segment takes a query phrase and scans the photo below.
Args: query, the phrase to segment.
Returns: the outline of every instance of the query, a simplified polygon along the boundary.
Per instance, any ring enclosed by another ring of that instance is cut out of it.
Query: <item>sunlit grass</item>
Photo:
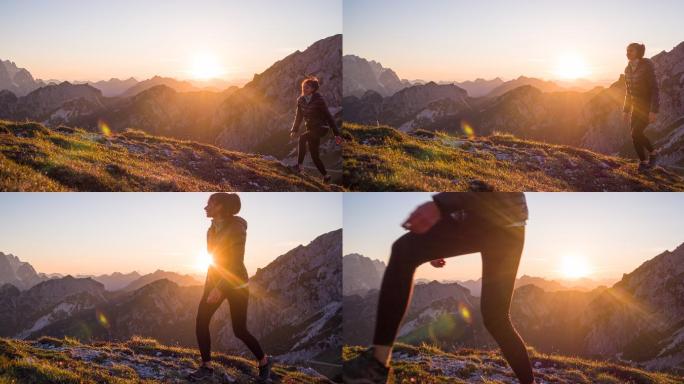
[[[263,191],[318,191],[335,190],[336,187],[321,183],[319,179],[304,175],[296,175],[279,162],[266,159],[259,155],[224,150],[213,146],[190,141],[152,136],[140,131],[130,131],[106,136],[99,133],[64,127],[50,129],[38,123],[20,123],[0,120],[0,191],[61,191],[65,190],[88,191],[212,191],[216,190]]]
[[[9,339],[0,339],[0,383],[68,384],[87,383],[122,384],[144,383],[148,384],[173,383],[186,383],[185,376],[197,367],[199,360],[199,353],[194,349],[161,345],[154,339],[135,337],[123,343],[102,342],[83,344],[73,339],[60,339],[49,337],[43,337],[35,341],[25,341]],[[257,372],[256,361],[220,353],[212,355],[217,376],[204,381],[204,383],[218,383],[229,381],[238,384],[254,383]],[[328,382],[325,378],[300,372],[295,367],[276,364],[274,370],[278,382],[309,384]]]
[[[639,174],[633,161],[598,154],[582,149],[518,139],[508,134],[500,134],[479,138],[461,138],[438,132],[419,131],[411,135],[405,134],[385,125],[377,127],[346,123],[342,127],[347,142],[343,150],[344,164],[344,185],[351,190],[374,191],[600,191],[617,191],[684,190],[684,181],[680,176],[661,170],[655,170],[647,174]]]

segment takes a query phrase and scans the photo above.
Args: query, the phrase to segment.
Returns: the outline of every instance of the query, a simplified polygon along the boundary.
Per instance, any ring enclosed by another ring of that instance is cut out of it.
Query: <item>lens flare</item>
[[[466,305],[462,303],[459,303],[458,309],[459,313],[464,321],[469,324],[473,323],[472,322],[472,317],[470,311]]]
[[[109,328],[110,326],[109,321],[107,317],[102,311],[98,310],[96,310],[96,317],[99,324],[105,328]]]
[[[214,263],[213,257],[208,251],[204,250],[197,256],[194,266],[195,269],[199,271],[206,271],[209,267],[213,265]]]
[[[100,119],[99,121],[98,119],[98,130],[105,136],[111,136],[111,130],[109,126],[104,120]]]
[[[475,136],[474,131],[472,127],[467,121],[463,120],[461,122],[461,129],[464,135],[469,138],[473,138]]]

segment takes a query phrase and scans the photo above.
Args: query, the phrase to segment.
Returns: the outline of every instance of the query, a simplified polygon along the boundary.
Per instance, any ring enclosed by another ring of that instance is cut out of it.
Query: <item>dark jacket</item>
[[[207,248],[209,252],[213,257],[214,265],[209,268],[207,281],[212,284],[216,284],[220,289],[233,288],[244,285],[248,279],[248,275],[244,263],[247,223],[244,219],[238,216],[232,216],[224,221],[220,226],[214,222],[207,232]]]
[[[441,211],[443,216],[459,215],[463,214],[466,219],[478,219],[494,225],[508,225],[525,222],[528,218],[528,210],[524,193],[492,192],[443,192],[433,196],[433,199]]]
[[[319,92],[314,92],[311,96],[311,100],[307,103],[306,99],[303,95],[297,99],[296,116],[292,127],[291,132],[297,132],[303,120],[307,131],[313,131],[318,132],[321,136],[327,133],[326,125],[331,128],[336,136],[340,134],[337,128],[333,117],[329,111],[325,101]]]
[[[648,58],[640,59],[634,71],[628,63],[625,72],[626,94],[623,109],[624,112],[632,112],[634,106],[643,109],[636,112],[646,113],[651,112],[658,113],[659,109],[659,90],[653,62]]]

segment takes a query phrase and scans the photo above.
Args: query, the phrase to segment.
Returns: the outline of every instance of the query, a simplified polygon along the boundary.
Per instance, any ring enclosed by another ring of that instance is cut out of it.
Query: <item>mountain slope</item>
[[[202,282],[189,275],[183,275],[178,273],[159,270],[142,276],[122,288],[125,291],[134,291],[146,285],[158,280],[166,279],[180,286],[185,286],[202,285]]]
[[[180,81],[173,78],[154,76],[154,77],[140,82],[136,82],[122,93],[118,96],[125,97],[134,96],[148,89],[158,86],[163,85],[173,89],[178,92],[184,92],[195,91],[199,90],[187,81]]]
[[[513,384],[518,383],[507,364],[499,352],[468,349],[460,349],[450,353],[446,353],[436,348],[428,346],[415,347],[399,343],[393,351],[394,383],[451,384],[481,383],[486,384]],[[530,350],[533,367],[538,384],[607,384],[630,383],[653,384],[672,384],[681,383],[684,377],[675,375],[646,371],[628,366],[614,363],[587,360],[578,358],[543,354]],[[354,358],[363,349],[360,347],[344,347],[344,360]]]
[[[343,292],[344,296],[356,294],[363,295],[367,292],[374,289],[379,289],[386,266],[384,262],[376,260],[357,254],[348,254],[343,257]]]
[[[0,60],[0,90],[7,90],[19,96],[23,96],[31,92],[36,89],[45,85],[44,81],[34,79],[30,72],[24,68],[18,67],[15,63],[8,60]]]
[[[50,129],[38,123],[19,123],[0,120],[0,191],[57,191],[74,190],[97,191],[214,191],[218,190],[261,191],[303,191],[330,190],[336,187],[323,184],[312,177],[294,174],[285,166],[274,159],[254,154],[247,154],[219,149],[210,145],[153,136],[136,131],[108,135],[64,127]]]
[[[150,384],[173,383],[187,383],[185,376],[196,369],[199,355],[196,350],[162,345],[151,339],[135,338],[119,343],[104,343],[82,344],[72,339],[58,339],[45,337],[35,341],[20,341],[8,339],[0,339],[0,383],[29,383],[42,384],[55,383],[68,384],[91,383],[121,384],[146,383]],[[216,353],[213,357],[216,373],[213,379],[204,380],[203,383],[224,383],[247,384],[256,382],[257,369],[254,363],[243,358],[220,353]],[[307,368],[275,364],[272,379],[274,383],[293,383],[308,384],[329,383],[326,378]]]
[[[37,273],[30,263],[21,261],[18,257],[11,254],[5,254],[0,251],[0,287],[4,284],[10,284],[22,290],[28,289],[46,279],[46,277]]]
[[[387,126],[373,127],[344,123],[344,134],[347,141],[344,148],[344,186],[352,190],[375,191],[479,191],[486,190],[511,191],[684,191],[684,178],[658,167],[647,173],[638,173],[635,161],[594,153],[590,151],[566,146],[547,144],[501,135],[479,138],[461,138],[444,134],[419,130],[411,134],[406,134]]]

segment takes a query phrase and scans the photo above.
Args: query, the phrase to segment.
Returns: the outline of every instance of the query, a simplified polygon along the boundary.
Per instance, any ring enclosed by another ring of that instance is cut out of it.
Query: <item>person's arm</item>
[[[233,259],[239,255],[244,255],[246,239],[246,230],[241,224],[234,224],[230,229],[226,230],[227,234],[221,240],[224,244],[223,257],[220,261],[226,262],[228,259],[234,262],[238,262]],[[237,278],[225,272],[231,267],[228,264],[218,265],[221,270],[219,274],[220,274],[216,287],[223,292],[227,288],[237,285],[235,281],[230,281]]]
[[[297,100],[296,113],[294,121],[290,132],[293,134],[297,132],[301,124],[303,119],[303,115],[301,109],[301,105],[299,97]]]
[[[318,105],[319,111],[323,114],[324,118],[327,122],[331,129],[332,129],[334,136],[339,136],[340,134],[335,122],[334,118],[330,112],[325,101],[321,95]]]
[[[650,81],[651,93],[651,99],[650,112],[657,114],[659,111],[660,102],[659,95],[659,88],[657,79],[653,62],[649,60],[648,63],[649,63],[648,67],[647,65],[648,77]]]
[[[624,113],[628,113],[630,112],[632,107],[632,103],[630,91],[628,87],[627,86],[627,70],[625,70],[625,96],[623,106],[623,111]]]

